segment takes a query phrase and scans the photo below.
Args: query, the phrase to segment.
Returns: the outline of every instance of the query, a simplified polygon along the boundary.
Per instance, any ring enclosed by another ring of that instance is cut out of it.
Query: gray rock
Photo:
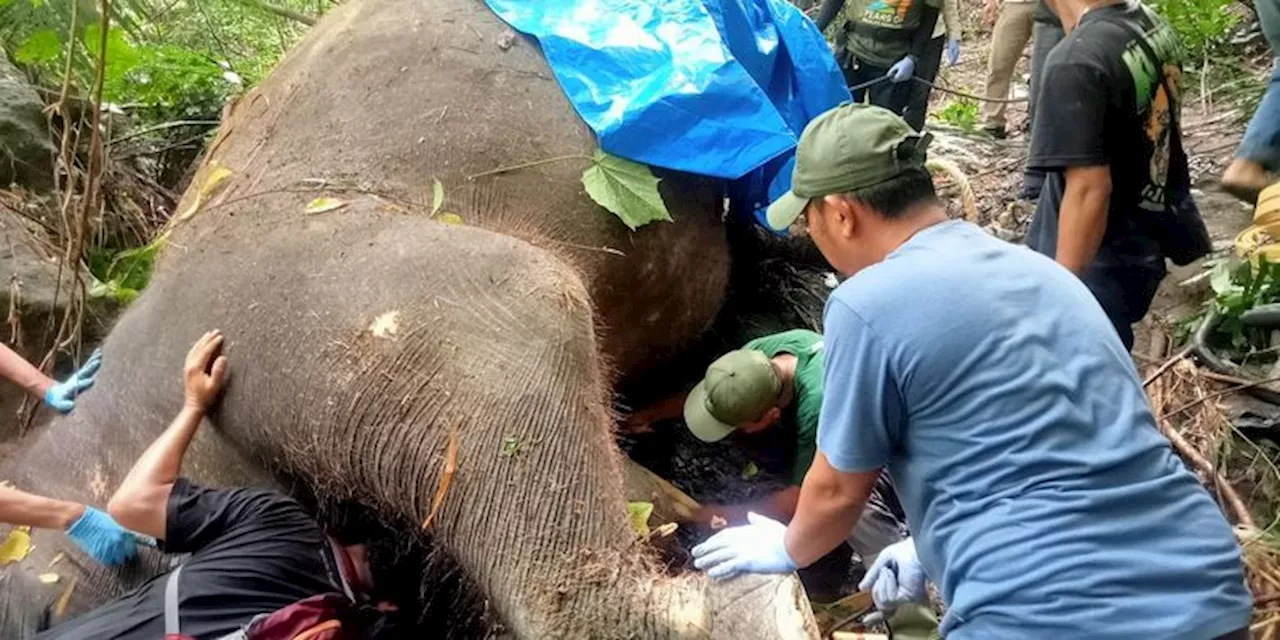
[[[49,132],[46,118],[42,111],[43,105],[37,94],[24,77],[9,61],[4,52],[0,49],[0,189],[14,183],[39,192],[52,187],[52,161],[55,151]]]

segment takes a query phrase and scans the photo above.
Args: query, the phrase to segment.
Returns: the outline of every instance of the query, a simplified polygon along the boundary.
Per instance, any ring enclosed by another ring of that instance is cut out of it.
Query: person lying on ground
[[[719,442],[731,436],[754,436],[773,429],[784,431],[792,442],[789,486],[743,505],[704,505],[692,520],[708,526],[716,516],[731,524],[746,523],[749,511],[786,521],[794,515],[802,482],[814,459],[819,416],[823,395],[823,336],[807,329],[796,329],[754,339],[740,349],[721,356],[708,367],[705,377],[687,394],[678,394],[629,417],[623,428],[635,432],[647,431],[650,422],[683,416],[688,429],[703,442]],[[898,503],[887,474],[876,487],[867,509],[849,535],[849,543],[868,567],[885,547],[906,537],[906,529],[892,507]]]
[[[70,413],[74,409],[76,397],[93,386],[97,372],[101,364],[101,352],[96,349],[82,367],[63,382],[56,382],[7,346],[0,343],[0,376],[18,385],[32,395],[41,398],[46,405],[62,414]]]
[[[773,228],[803,227],[832,267],[848,277],[831,295],[824,314],[825,375],[816,454],[789,526],[753,514],[752,524],[723,530],[692,550],[696,566],[717,579],[745,572],[780,573],[811,564],[842,541],[886,467],[899,491],[914,539],[884,550],[880,570],[869,573],[875,605],[885,611],[924,593],[925,576],[937,584],[947,609],[939,631],[949,640],[1004,638],[1178,638],[1182,640],[1246,639],[1253,601],[1245,584],[1240,549],[1222,512],[1157,428],[1133,361],[1096,300],[1077,277],[1044,255],[1001,241],[966,221],[950,220],[924,165],[929,139],[883,108],[853,104],[827,111],[808,125],[799,140],[791,192],[769,207],[768,220]]]
[[[135,557],[138,540],[133,534],[122,527],[106,513],[92,506],[35,495],[6,486],[0,486],[0,522],[12,525],[62,530],[88,554],[95,560],[107,566],[114,566],[126,563]]]
[[[183,456],[209,408],[216,402],[227,375],[228,359],[220,353],[224,336],[212,330],[199,339],[188,354],[183,372],[184,404],[174,421],[141,455],[109,502],[108,512],[123,525],[154,538],[163,552],[191,554],[180,567],[153,579],[118,600],[39,634],[38,638],[155,639],[163,637],[222,638],[242,630],[254,620],[320,595],[351,599],[372,589],[371,572],[362,547],[338,545],[298,502],[276,491],[260,489],[213,489],[200,486],[179,476]]]

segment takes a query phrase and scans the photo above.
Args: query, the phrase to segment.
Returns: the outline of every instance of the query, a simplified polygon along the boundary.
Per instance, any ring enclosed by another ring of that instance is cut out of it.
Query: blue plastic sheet
[[[822,35],[808,18],[785,0],[486,0],[490,8],[510,26],[537,39],[551,68],[575,109],[597,134],[602,150],[649,165],[738,181],[730,188],[737,209],[752,211],[789,189],[791,161],[800,132],[813,117],[851,98],[842,75]]]

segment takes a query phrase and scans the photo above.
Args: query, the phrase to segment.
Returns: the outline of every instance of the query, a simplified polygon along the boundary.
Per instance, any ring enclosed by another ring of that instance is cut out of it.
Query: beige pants
[[[985,96],[990,99],[1008,99],[1013,73],[1032,35],[1035,7],[1035,2],[1016,3],[1002,2],[993,34]],[[982,102],[982,125],[990,127],[1003,127],[1006,122],[1005,114],[1007,105],[1003,103]]]

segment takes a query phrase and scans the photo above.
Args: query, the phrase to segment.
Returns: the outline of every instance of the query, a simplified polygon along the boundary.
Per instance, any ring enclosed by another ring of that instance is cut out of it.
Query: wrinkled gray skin
[[[178,408],[182,357],[194,339],[210,327],[224,330],[233,374],[219,409],[188,457],[184,473],[211,484],[269,483],[292,477],[328,499],[359,502],[422,543],[444,552],[482,593],[511,633],[526,638],[799,638],[814,634],[812,619],[794,578],[749,578],[711,585],[703,575],[660,576],[628,527],[618,451],[612,439],[610,401],[616,379],[640,374],[688,346],[708,325],[723,301],[729,263],[716,186],[687,176],[665,175],[661,190],[676,223],[650,225],[633,234],[585,196],[579,181],[584,161],[562,160],[495,175],[468,178],[491,169],[567,155],[589,155],[595,146],[532,44],[517,38],[477,0],[351,0],[325,17],[265,82],[233,107],[179,211],[196,213],[176,226],[150,285],[106,339],[99,384],[74,412],[29,440],[1,472],[22,487],[101,504]],[[42,533],[32,559],[3,570],[6,632],[66,586],[34,583],[62,541]],[[153,565],[120,574],[89,573],[73,595],[70,612],[80,611],[157,568]],[[451,433],[458,440],[457,473],[430,528],[421,530],[442,480]],[[433,178],[445,188],[444,210],[462,215],[464,226],[450,226],[430,220]],[[345,208],[307,215],[303,208],[316,196],[339,198]],[[70,578],[72,561],[55,568]],[[215,184],[220,167],[232,176]]]

